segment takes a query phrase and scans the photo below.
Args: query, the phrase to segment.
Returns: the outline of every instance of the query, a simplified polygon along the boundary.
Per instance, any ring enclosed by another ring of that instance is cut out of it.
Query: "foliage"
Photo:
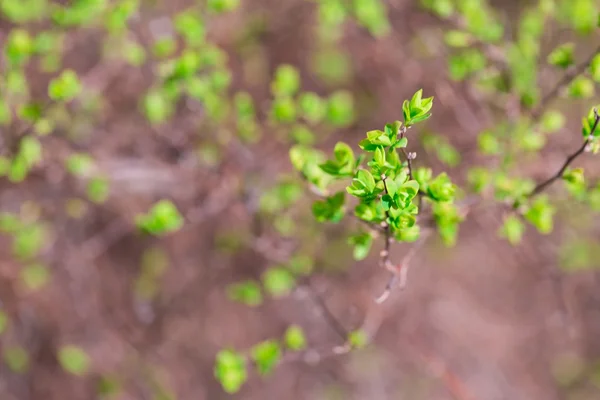
[[[355,71],[356,61],[340,44],[345,32],[354,26],[379,41],[395,31],[390,6],[383,0],[315,0],[314,50],[305,66],[288,61],[274,67],[263,83],[252,71],[239,73],[239,63],[246,69],[265,30],[261,26],[253,28],[230,49],[220,45],[210,33],[215,20],[247,11],[248,3],[237,0],[209,0],[167,16],[167,27],[147,36],[139,35],[139,17],[155,6],[138,0],[53,2],[46,0],[2,0],[0,14],[8,29],[2,44],[0,84],[0,128],[3,134],[0,158],[0,178],[18,188],[47,176],[66,177],[63,189],[71,191],[64,206],[66,218],[78,219],[94,211],[113,210],[112,177],[91,144],[91,131],[104,131],[106,111],[115,106],[95,81],[95,67],[88,71],[70,63],[68,55],[77,35],[97,35],[102,45],[98,65],[107,70],[119,65],[149,80],[147,87],[134,95],[136,123],[163,143],[174,144],[182,109],[193,116],[194,144],[192,159],[208,170],[220,171],[239,163],[239,197],[252,198],[257,225],[270,226],[252,237],[235,231],[222,252],[248,247],[260,253],[252,241],[269,231],[298,246],[283,258],[262,250],[266,263],[257,274],[229,284],[224,292],[229,300],[255,309],[310,287],[310,275],[357,260],[369,261],[376,246],[383,246],[378,263],[393,273],[385,293],[405,284],[399,272],[411,259],[391,260],[389,249],[399,241],[414,250],[435,230],[445,246],[454,246],[460,238],[460,227],[474,203],[504,210],[502,222],[488,228],[515,247],[534,231],[549,236],[561,222],[562,197],[548,190],[556,181],[563,186],[568,205],[579,204],[600,212],[600,184],[575,164],[584,153],[596,154],[600,148],[599,115],[592,101],[600,81],[600,47],[591,53],[582,43],[598,29],[598,4],[593,0],[536,0],[527,5],[509,33],[498,10],[487,0],[420,0],[421,9],[450,25],[439,36],[447,64],[446,77],[474,90],[483,108],[500,107],[501,111],[483,126],[472,144],[482,160],[479,165],[463,165],[466,158],[440,127],[435,131],[428,125],[438,104],[421,89],[396,106],[397,120],[367,131],[354,143],[346,136],[368,112],[368,95],[348,86]],[[61,232],[39,200],[0,213],[0,232],[8,238],[22,287],[31,292],[43,291],[53,279],[53,265],[46,260]],[[214,375],[227,393],[237,393],[249,377],[250,363],[260,375],[269,375],[285,358],[315,350],[300,325],[290,325],[278,338],[264,339],[245,351],[222,349],[215,356]],[[158,241],[178,233],[190,220],[184,203],[163,195],[127,221],[140,234]],[[137,298],[154,300],[170,260],[158,246],[144,254],[134,288]],[[568,155],[563,164],[536,180],[524,174],[523,163],[540,156],[553,135],[570,135]],[[288,149],[293,175],[278,170],[276,176],[259,179],[242,162],[248,153],[263,155],[270,146]],[[93,363],[84,349],[68,344],[58,349],[57,358],[64,371],[83,378]],[[567,243],[560,256],[565,271],[587,270],[594,254],[589,243]],[[30,363],[28,351],[18,345],[1,349],[4,362],[15,373],[26,373]],[[569,100],[581,113],[581,135],[572,135],[564,104]],[[574,32],[567,42],[557,43],[547,52],[547,26]],[[349,349],[360,349],[370,341],[365,332],[357,328],[344,334]],[[8,314],[0,309],[0,335],[12,327]],[[110,379],[102,380],[102,392],[118,391]],[[256,93],[254,79],[265,88],[266,100]],[[545,76],[556,77],[556,85],[547,87]],[[427,53],[427,45],[419,42],[419,52]],[[41,91],[33,86],[39,79],[43,82]],[[467,113],[456,104],[459,118]]]

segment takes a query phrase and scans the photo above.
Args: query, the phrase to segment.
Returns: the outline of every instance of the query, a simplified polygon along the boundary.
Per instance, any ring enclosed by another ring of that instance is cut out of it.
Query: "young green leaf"
[[[59,348],[57,357],[62,368],[69,373],[78,376],[83,376],[88,372],[91,362],[90,358],[84,350],[74,345],[67,345]]]
[[[264,376],[272,372],[272,371],[281,358],[282,352],[280,345],[276,340],[267,340],[252,347],[251,352],[251,356],[256,366],[259,373]]]
[[[285,343],[287,347],[291,350],[296,351],[303,350],[306,346],[306,338],[302,329],[302,328],[296,325],[291,325],[286,331],[284,337]]]

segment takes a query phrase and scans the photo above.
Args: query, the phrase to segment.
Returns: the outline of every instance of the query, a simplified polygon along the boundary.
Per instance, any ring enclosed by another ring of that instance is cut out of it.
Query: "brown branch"
[[[598,109],[594,108],[594,113],[595,119],[590,134],[580,147],[573,153],[569,155],[559,170],[552,176],[536,185],[536,187],[527,195],[528,199],[537,195],[543,191],[558,179],[562,178],[565,172],[571,163],[582,154],[583,154],[593,138],[593,134],[597,128],[600,121],[600,114],[598,113]]]
[[[544,111],[551,101],[557,97],[563,89],[573,82],[573,80],[583,73],[589,66],[597,54],[600,53],[600,47],[599,47],[589,55],[581,64],[571,67],[556,84],[550,92],[543,96],[539,103],[530,113],[530,118],[535,122],[539,121]]]
[[[391,228],[387,220],[391,218],[390,217],[389,210],[385,212],[386,217],[386,221],[382,225],[384,232],[385,237],[384,248],[380,254],[380,265],[390,270],[394,267],[390,260],[390,251],[392,238],[391,235]],[[382,173],[381,178],[384,185],[385,194],[389,196],[389,193],[386,181],[387,177]]]
[[[392,274],[382,294],[375,299],[376,304],[380,304],[386,301],[395,287],[402,289],[406,288],[409,267],[412,259],[420,248],[426,241],[431,232],[428,227],[422,236],[413,246],[403,258],[399,264],[393,267],[390,271]]]

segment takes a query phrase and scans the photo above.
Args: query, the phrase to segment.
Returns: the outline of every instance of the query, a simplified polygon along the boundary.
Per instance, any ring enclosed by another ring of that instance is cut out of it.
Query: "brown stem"
[[[591,55],[579,65],[573,66],[569,69],[557,83],[550,92],[543,96],[538,105],[531,111],[530,116],[533,121],[536,122],[540,119],[544,111],[551,101],[557,97],[564,88],[570,84],[573,80],[584,72],[589,66],[597,54],[600,53],[600,47],[599,47],[590,54]]]
[[[600,115],[597,109],[594,109],[595,119],[589,136],[577,150],[573,153],[569,155],[559,170],[552,176],[536,185],[536,186],[532,191],[527,197],[529,198],[533,197],[537,195],[543,191],[558,179],[562,178],[565,172],[571,163],[582,154],[584,153],[587,147],[593,138],[593,134],[598,126],[600,119]]]

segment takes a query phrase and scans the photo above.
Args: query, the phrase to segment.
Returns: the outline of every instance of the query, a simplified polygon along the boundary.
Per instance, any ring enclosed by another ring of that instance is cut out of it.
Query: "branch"
[[[399,264],[393,267],[390,271],[392,274],[387,284],[383,293],[375,299],[376,304],[380,304],[386,301],[395,287],[397,286],[401,289],[405,289],[407,282],[407,276],[410,262],[419,249],[426,241],[430,233],[428,229],[403,258]]]
[[[543,191],[558,179],[562,178],[566,170],[573,161],[586,151],[586,149],[590,143],[593,138],[593,134],[598,126],[600,119],[600,115],[597,108],[594,108],[594,117],[595,115],[594,123],[592,127],[591,132],[580,148],[579,148],[573,153],[569,155],[559,170],[553,175],[544,181],[540,182],[532,191],[527,197],[529,198],[533,197],[537,195]]]
[[[386,217],[386,222],[382,223],[385,237],[384,249],[380,252],[380,265],[384,267],[389,270],[393,270],[393,265],[390,260],[390,250],[392,238],[391,235],[391,229],[389,223],[387,220],[391,218],[390,217],[389,210],[385,212]],[[381,174],[381,178],[384,185],[385,194],[389,196],[386,180],[387,178],[385,174]]]
[[[533,121],[536,122],[540,119],[545,109],[551,101],[555,99],[565,87],[572,83],[573,80],[587,69],[597,54],[600,53],[600,47],[599,47],[590,54],[591,55],[579,65],[573,66],[569,69],[557,83],[550,92],[543,96],[539,104],[530,112],[530,116]]]

